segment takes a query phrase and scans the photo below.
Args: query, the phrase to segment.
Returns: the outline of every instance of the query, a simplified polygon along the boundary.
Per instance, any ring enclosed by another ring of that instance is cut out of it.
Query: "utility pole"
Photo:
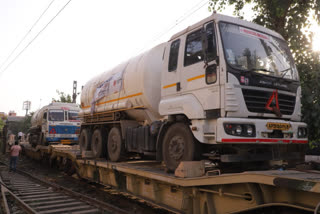
[[[76,103],[77,93],[77,81],[73,81],[73,89],[72,100],[73,98],[72,102],[75,103]]]
[[[26,110],[26,117],[28,113],[28,110],[30,110],[31,106],[31,101],[27,101],[29,100],[23,102],[23,110]]]

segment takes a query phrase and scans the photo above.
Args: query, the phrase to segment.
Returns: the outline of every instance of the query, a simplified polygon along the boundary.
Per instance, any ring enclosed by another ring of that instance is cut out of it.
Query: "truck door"
[[[220,109],[220,99],[219,76],[217,61],[217,53],[215,25],[214,22],[210,22],[202,26],[185,35],[186,37],[184,45],[184,50],[183,63],[180,74],[180,86],[181,95],[188,94],[193,94],[199,101],[205,110]]]
[[[45,136],[43,137],[47,137],[48,131],[48,119],[47,121],[48,116],[47,118],[48,113],[46,110],[43,114],[42,123],[42,127],[41,127],[43,135]]]
[[[173,96],[179,94],[181,89],[180,84],[180,64],[181,64],[178,60],[182,58],[179,56],[181,40],[180,38],[179,38],[172,41],[167,44],[166,50],[169,51],[165,56],[164,70],[165,74],[163,75],[162,76],[162,96],[166,97],[169,96]]]

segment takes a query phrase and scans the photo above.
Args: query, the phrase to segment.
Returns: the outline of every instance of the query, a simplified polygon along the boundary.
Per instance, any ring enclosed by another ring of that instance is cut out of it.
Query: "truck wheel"
[[[81,132],[79,140],[80,149],[81,153],[82,151],[86,151],[90,149],[91,145],[91,134],[89,130],[85,129],[84,128]]]
[[[30,135],[29,143],[31,144],[33,148],[35,148],[37,144],[37,140],[36,142],[35,137],[34,135]]]
[[[106,137],[104,132],[100,129],[96,129],[93,133],[91,141],[91,149],[93,153],[93,155],[97,158],[99,158],[105,156],[106,146]]]
[[[183,123],[176,123],[169,127],[165,135],[162,149],[164,162],[166,166],[169,171],[173,171],[177,168],[181,161],[191,161],[194,159],[195,145],[193,135],[190,130],[188,126]]]
[[[122,140],[121,133],[120,129],[116,127],[113,127],[110,131],[108,135],[108,140],[107,145],[108,156],[110,160],[115,162],[120,161],[121,157],[123,156],[124,150],[124,144]]]
[[[47,146],[47,144],[46,140],[43,133],[42,135],[41,133],[41,137],[40,144],[46,146]]]

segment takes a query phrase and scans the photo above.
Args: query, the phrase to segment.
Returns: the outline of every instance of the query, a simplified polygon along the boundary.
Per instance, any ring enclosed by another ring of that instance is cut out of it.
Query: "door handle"
[[[177,82],[176,85],[176,91],[180,91],[181,89],[181,87],[180,82]]]

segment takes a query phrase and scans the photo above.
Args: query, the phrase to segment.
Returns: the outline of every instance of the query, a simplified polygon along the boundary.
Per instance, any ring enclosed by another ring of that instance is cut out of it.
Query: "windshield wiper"
[[[274,73],[274,71],[272,71],[262,68],[253,68],[249,70],[250,72],[253,71],[264,71],[265,72]]]
[[[287,69],[281,71],[281,73],[283,73],[281,77],[282,80],[289,70],[291,70],[291,67]],[[284,72],[284,73],[283,72]]]

